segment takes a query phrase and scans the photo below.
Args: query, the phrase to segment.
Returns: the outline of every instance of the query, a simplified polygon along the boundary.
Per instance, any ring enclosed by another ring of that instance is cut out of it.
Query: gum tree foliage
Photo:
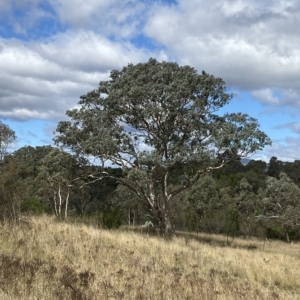
[[[26,186],[22,180],[18,166],[18,164],[14,161],[10,160],[6,161],[0,165],[0,220],[7,220],[17,222],[21,211],[21,205],[24,195],[26,195]]]
[[[214,179],[210,176],[204,176],[199,179],[197,183],[196,183],[188,190],[186,194],[186,198],[192,205],[197,213],[199,220],[199,224],[197,225],[202,225],[203,220],[208,213],[218,209],[220,206],[220,197],[217,185]]]
[[[267,175],[273,177],[279,178],[279,175],[282,170],[282,168],[283,162],[278,160],[277,157],[272,156],[270,160],[268,166]]]
[[[6,160],[11,162],[16,163],[19,176],[22,181],[26,186],[26,194],[24,194],[24,197],[37,197],[37,192],[39,188],[39,182],[36,180],[38,176],[40,167],[44,158],[51,152],[54,148],[50,146],[40,146],[34,147],[28,146],[24,146],[15,151],[12,155],[8,156]]]
[[[280,225],[284,232],[286,236],[287,241],[289,242],[289,232],[292,230],[300,227],[300,189],[285,173],[281,172],[279,175],[279,180],[273,177],[268,177],[267,182],[266,196],[263,200],[263,204],[264,208],[263,214],[258,216],[258,220],[264,223],[268,223],[272,221]]]
[[[109,81],[101,81],[98,88],[82,96],[78,104],[81,107],[70,110],[66,113],[70,120],[59,123],[57,128],[56,143],[69,148],[79,155],[95,157],[122,168],[126,179],[117,178],[119,182],[136,194],[147,206],[153,222],[163,234],[170,228],[168,210],[174,197],[197,182],[200,177],[216,168],[220,168],[230,161],[244,157],[270,144],[270,139],[260,130],[256,120],[244,114],[226,114],[222,117],[217,114],[218,110],[230,102],[233,96],[226,93],[224,81],[204,72],[200,74],[191,66],[180,66],[176,63],[166,62],[159,62],[151,58],[147,63],[130,64],[121,70],[111,70]],[[192,173],[185,172],[186,179],[181,186],[169,189],[169,176],[178,166],[184,171],[184,166],[192,162],[199,164],[198,170]]]
[[[219,224],[218,224],[220,233],[226,233],[227,237],[227,242],[229,236],[234,237],[236,236],[240,229],[240,226],[238,210],[238,205],[236,200],[234,196],[235,194],[235,188],[234,188],[230,186],[226,186],[228,187],[223,187],[219,189],[220,199],[220,206],[221,206],[219,210],[220,213]]]
[[[26,146],[19,149],[10,155],[6,155],[0,167],[0,188],[1,192],[0,201],[1,210],[4,218],[17,220],[18,216],[21,211],[25,212],[33,211],[34,207],[33,206],[41,208],[45,206],[37,192],[39,188],[40,184],[37,180],[39,167],[43,158],[51,151],[52,147],[48,146],[36,147]]]
[[[0,162],[3,161],[5,155],[7,155],[7,149],[9,145],[15,141],[16,137],[15,132],[11,129],[10,129],[8,125],[4,124],[0,121]]]
[[[299,187],[300,185],[300,160],[296,160],[293,162],[284,162],[283,165],[283,169],[282,171],[288,175]]]
[[[40,166],[38,178],[37,178],[41,185],[40,189],[42,190],[48,187],[52,190],[53,194],[52,195],[54,210],[56,215],[61,218],[62,214],[62,209],[64,205],[64,217],[67,218],[69,201],[71,193],[75,190],[84,187],[86,183],[81,179],[85,177],[82,173],[83,167],[85,164],[85,160],[77,160],[75,157],[68,153],[54,147],[43,159]]]
[[[259,160],[251,160],[244,168],[246,172],[251,171],[252,171],[258,174],[264,174],[266,173],[268,169],[267,167],[267,163],[263,161]]]
[[[251,230],[253,226],[255,223],[255,216],[257,212],[258,202],[257,204],[258,199],[257,195],[254,193],[253,188],[249,183],[245,177],[240,181],[240,182],[238,194],[235,196],[238,206],[238,210],[242,216],[241,220],[244,225],[245,225],[246,229],[246,234],[247,238],[250,236]]]
[[[120,209],[120,211],[122,211],[125,216],[122,218],[126,219],[128,225],[132,225],[135,226],[137,220],[139,220],[145,213],[145,207],[144,209],[143,204],[140,200],[135,193],[134,193],[129,189],[122,185],[119,185],[112,195],[113,197],[113,205]]]

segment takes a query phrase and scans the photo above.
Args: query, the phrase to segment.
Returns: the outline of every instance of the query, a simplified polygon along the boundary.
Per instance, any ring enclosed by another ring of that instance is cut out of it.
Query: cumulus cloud
[[[80,0],[75,0],[71,1],[67,0],[50,0],[50,3],[62,22],[76,28],[92,29],[106,35],[113,35],[118,38],[127,38],[135,34],[140,30],[139,26],[143,20],[142,16],[146,11],[146,6],[143,1],[133,0],[125,0],[121,1],[113,0],[85,0],[84,3]]]
[[[64,34],[57,35],[47,42],[42,44],[36,45],[36,50],[47,59],[54,60],[59,66],[82,71],[87,73],[100,72],[107,72],[114,68],[118,68],[130,62],[136,63],[145,60],[145,57],[149,55],[146,50],[139,50],[131,44],[127,42],[120,43],[111,41],[107,38],[89,31],[79,30],[81,31],[70,31]]]
[[[277,113],[288,114],[293,117],[298,117],[300,112],[300,93],[292,89],[275,89],[265,88],[263,89],[255,90],[251,92],[252,97],[257,100],[261,103],[266,106],[266,110],[262,113],[272,114]]]
[[[203,69],[217,76],[224,78],[228,86],[238,87],[247,91],[252,91],[259,96],[258,100],[271,105],[278,105],[278,101],[285,101],[284,97],[279,99],[272,96],[270,90],[275,88],[282,89],[283,95],[289,91],[296,96],[289,98],[289,105],[297,105],[300,93],[299,83],[300,79],[300,43],[298,31],[300,24],[299,14],[300,10],[300,2],[295,0],[287,1],[282,0],[258,1],[254,0],[246,1],[239,0],[225,1],[216,1],[202,0],[200,6],[197,0],[190,1],[178,0],[178,6],[163,7],[153,6],[152,15],[148,20],[144,30],[146,34],[165,46],[169,54],[178,62],[195,66],[199,71]]]
[[[9,0],[11,1],[4,0],[0,0],[0,14],[1,20],[6,22],[6,25],[10,25],[15,33],[21,35],[26,35],[28,30],[34,28],[41,20],[46,19],[54,19],[55,17],[50,11],[43,8],[41,4],[48,3],[43,0]],[[0,34],[2,30],[0,25]]]
[[[300,42],[299,37],[300,17],[300,2],[296,0],[270,0],[266,1],[254,0],[179,0],[175,1],[165,0],[100,0],[73,1],[65,0],[0,0],[0,117],[21,120],[38,119],[56,121],[63,119],[66,110],[75,107],[81,95],[97,87],[99,81],[108,79],[110,69],[119,69],[128,64],[146,61],[152,56],[160,60],[170,60],[193,66],[199,71],[204,70],[216,76],[223,78],[230,89],[248,93],[265,106],[265,112],[287,112],[296,118],[300,111]],[[263,153],[258,154],[264,156],[274,152],[280,158],[292,158],[298,156],[299,140],[288,139],[277,141]],[[298,121],[286,123],[280,128],[287,128],[295,133],[299,133]],[[15,32],[15,38],[4,38],[8,31]],[[147,50],[147,41],[153,44]],[[138,43],[139,39],[144,39],[144,44]],[[22,34],[22,40],[16,37]]]
[[[228,86],[248,91],[260,102],[269,106],[299,106],[300,86],[300,56],[299,52],[300,42],[298,36],[300,4],[295,0],[270,0],[267,5],[264,1],[250,0],[213,1],[205,0],[200,2],[196,0],[187,1],[178,0],[176,5],[164,5],[156,0],[151,2],[134,0],[116,1],[105,1],[87,0],[84,5],[77,0],[71,2],[67,0],[48,0],[51,10],[44,10],[40,14],[59,18],[61,22],[73,27],[65,32],[57,34],[47,39],[24,42],[16,40],[0,40],[0,55],[1,71],[0,95],[5,98],[3,102],[16,103],[21,100],[12,100],[12,92],[44,99],[47,95],[51,95],[51,100],[58,96],[64,102],[70,104],[71,98],[88,90],[95,86],[99,80],[106,78],[111,69],[119,68],[130,62],[134,63],[147,60],[150,56],[166,58],[194,66],[200,71],[203,69],[217,76],[224,78]],[[153,53],[146,49],[138,49],[130,43],[130,39],[142,33],[165,47],[165,54]],[[13,1],[8,5],[6,0],[1,4],[2,10],[12,10],[14,6],[27,4],[35,11],[42,9],[40,0]],[[28,100],[22,100],[28,110]],[[55,111],[58,102],[54,101]]]
[[[79,101],[79,96],[97,87],[99,81],[108,79],[109,71],[116,68],[120,68],[131,62],[138,62],[147,60],[150,54],[146,51],[140,50],[128,43],[112,42],[104,37],[88,31],[69,31],[57,35],[47,40],[26,42],[18,40],[10,40],[0,39],[0,43],[2,51],[0,55],[0,94],[1,98],[0,107],[0,116],[24,120],[34,118],[38,119],[55,120],[61,119],[66,110],[74,106]]]
[[[267,161],[273,156],[277,157],[279,160],[284,161],[294,161],[295,159],[299,159],[300,137],[287,137],[287,138],[280,140],[273,140],[273,142],[272,146],[268,146],[263,152],[259,153],[255,156],[255,159],[261,159]]]
[[[291,123],[281,124],[277,126],[276,125],[276,129],[280,129],[287,128],[291,130],[295,133],[300,134],[300,122],[289,122]]]
[[[274,105],[279,105],[280,103],[279,98],[273,95],[273,93],[271,89],[267,88],[264,89],[256,90],[252,92],[252,95],[261,102],[267,105],[269,104]]]

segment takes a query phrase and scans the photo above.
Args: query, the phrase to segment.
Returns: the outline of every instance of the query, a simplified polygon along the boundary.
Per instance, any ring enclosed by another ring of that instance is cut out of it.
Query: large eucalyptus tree
[[[101,81],[98,88],[82,96],[78,103],[80,107],[67,111],[69,121],[60,122],[56,130],[57,134],[55,140],[57,144],[67,147],[79,155],[95,157],[104,162],[108,162],[123,169],[125,178],[117,178],[119,182],[131,190],[147,205],[150,216],[163,234],[169,229],[168,209],[172,203],[173,197],[193,185],[200,177],[214,169],[223,167],[228,161],[245,157],[271,143],[270,139],[260,130],[256,120],[242,113],[218,115],[217,111],[230,102],[233,96],[226,93],[224,81],[204,72],[200,74],[191,66],[180,66],[176,63],[168,62],[159,62],[151,58],[147,63],[129,64],[120,71],[112,70],[108,81]],[[175,169],[181,171],[185,178],[180,185],[170,185],[169,181]],[[186,167],[192,164],[197,165],[197,169]]]

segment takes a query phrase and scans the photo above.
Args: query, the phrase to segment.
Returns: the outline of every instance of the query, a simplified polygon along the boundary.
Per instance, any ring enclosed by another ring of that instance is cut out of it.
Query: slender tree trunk
[[[58,195],[59,199],[58,208],[58,215],[60,219],[61,217],[61,213],[62,203],[62,199],[60,186],[59,184]]]
[[[135,219],[136,215],[135,211],[133,211],[133,228],[135,225]]]
[[[289,234],[287,230],[285,228],[285,233],[287,242],[289,243],[290,241]]]
[[[68,214],[68,210],[69,198],[70,192],[68,191],[65,202],[65,220],[67,218]]]
[[[53,198],[54,204],[54,209],[56,217],[58,217],[59,216],[57,206],[57,194],[55,190],[54,192]]]
[[[245,224],[246,228],[246,238],[249,239],[250,235],[250,226],[251,228],[250,222],[250,218],[249,215],[246,219],[246,221],[242,222]]]
[[[82,218],[83,218],[85,214],[85,210],[88,203],[83,201],[82,197],[80,197],[80,213]]]
[[[12,216],[11,221],[14,221],[16,224],[17,220],[15,210],[15,206],[13,202],[12,203]]]

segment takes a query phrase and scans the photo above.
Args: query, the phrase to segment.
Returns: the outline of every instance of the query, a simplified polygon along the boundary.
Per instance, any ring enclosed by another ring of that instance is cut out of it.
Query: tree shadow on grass
[[[217,239],[213,236],[204,236],[186,232],[176,232],[176,236],[184,238],[187,245],[189,240],[194,240],[198,242],[203,244],[207,244],[213,246],[223,247],[236,248],[240,249],[255,250],[259,248],[255,245],[256,244],[251,243],[243,245],[235,243],[234,238],[230,237],[228,237],[228,238],[224,236],[224,240],[220,239]]]

